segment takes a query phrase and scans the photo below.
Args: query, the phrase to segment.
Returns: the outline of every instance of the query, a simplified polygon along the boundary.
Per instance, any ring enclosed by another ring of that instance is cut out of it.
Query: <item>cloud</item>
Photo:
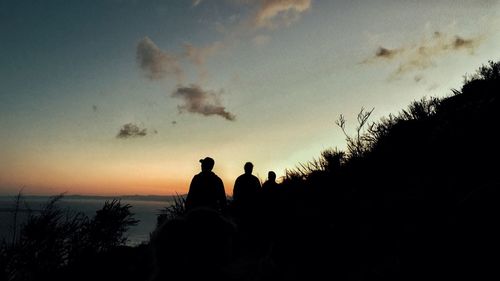
[[[402,51],[399,49],[389,49],[382,47],[378,47],[380,48],[376,51],[375,56],[377,58],[381,58],[390,59],[394,57],[396,55]]]
[[[282,26],[287,26],[296,21],[300,18],[301,14],[310,9],[311,5],[311,0],[261,0],[260,5],[253,19],[253,25],[258,28],[274,28]]]
[[[145,71],[146,77],[152,80],[159,80],[168,77],[174,77],[179,84],[183,83],[184,79],[184,72],[181,63],[185,60],[189,61],[197,69],[200,79],[203,80],[208,76],[208,71],[205,66],[206,60],[215,54],[224,47],[223,43],[219,41],[214,42],[206,46],[198,47],[186,42],[183,47],[184,51],[180,54],[171,54],[160,49],[149,37],[145,37],[137,44],[137,60],[141,68]]]
[[[225,47],[221,41],[217,41],[209,45],[202,47],[197,47],[193,45],[188,43],[184,44],[184,52],[183,56],[189,60],[196,67],[201,80],[205,79],[208,75],[208,71],[205,66],[205,63],[208,58],[216,54],[220,50]]]
[[[202,1],[203,0],[193,0],[192,3],[192,7],[195,7],[199,5]]]
[[[179,83],[183,80],[183,72],[176,57],[167,53],[162,51],[149,37],[145,37],[138,43],[136,52],[137,60],[140,66],[145,72],[147,77],[152,80],[158,80],[170,76],[174,76]]]
[[[143,137],[147,135],[147,129],[145,128],[141,128],[135,124],[131,123],[127,123],[121,127],[119,133],[115,136],[118,138],[122,139],[126,139],[136,137]]]
[[[380,60],[390,60],[394,58],[399,54],[405,51],[404,49],[391,49],[384,47],[380,46],[372,57],[368,58],[361,62],[362,63],[364,64],[369,63],[376,62]]]
[[[205,116],[217,115],[222,117],[229,121],[235,121],[235,115],[227,111],[225,107],[221,105],[221,101],[219,96],[215,93],[210,91],[206,91],[197,85],[193,84],[186,87],[180,86],[173,92],[171,96],[175,98],[180,98],[184,100],[184,105],[178,105],[180,112],[186,111],[192,113],[196,113],[201,114]]]
[[[454,41],[452,43],[453,48],[456,49],[468,49],[473,51],[473,50],[476,46],[477,41],[476,40],[468,39],[464,39],[458,36],[456,36]]]
[[[480,36],[465,38],[457,35],[451,36],[435,31],[431,37],[425,38],[416,44],[405,46],[399,48],[391,49],[381,46],[377,50],[373,56],[363,61],[362,63],[376,62],[382,60],[390,61],[395,60],[399,60],[399,65],[396,70],[392,73],[391,78],[396,78],[409,72],[420,71],[436,65],[435,60],[439,57],[452,53],[460,51],[467,51],[469,55],[474,53],[476,49],[482,42],[484,36]]]
[[[477,47],[479,46],[482,40],[482,36],[473,37],[466,39],[457,35],[453,36],[448,36],[439,32],[435,32],[433,37],[410,49],[408,49],[406,55],[402,59],[399,66],[393,74],[393,76],[399,76],[414,71],[423,70],[436,65],[436,58],[455,52],[464,50],[468,52],[468,54],[472,55]]]

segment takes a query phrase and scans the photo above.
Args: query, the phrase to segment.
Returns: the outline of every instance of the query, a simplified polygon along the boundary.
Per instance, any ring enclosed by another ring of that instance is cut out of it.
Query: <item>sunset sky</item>
[[[268,170],[274,170],[279,178],[289,168],[318,156],[322,150],[332,147],[345,148],[344,136],[334,122],[341,113],[346,117],[348,129],[354,129],[356,115],[362,107],[374,110],[372,121],[405,108],[412,101],[427,96],[447,96],[452,88],[460,88],[465,73],[471,73],[487,61],[500,59],[500,0],[384,0],[364,1],[342,0],[176,0],[108,0],[82,1],[54,0],[46,1],[0,0],[0,194],[14,194],[23,186],[25,194],[53,194],[57,193],[111,195],[134,194],[171,194],[187,192],[190,180],[200,170],[199,159],[209,155],[215,159],[215,172],[223,179],[227,193],[232,193],[234,179],[243,172],[245,161],[253,162],[255,175],[265,181]]]

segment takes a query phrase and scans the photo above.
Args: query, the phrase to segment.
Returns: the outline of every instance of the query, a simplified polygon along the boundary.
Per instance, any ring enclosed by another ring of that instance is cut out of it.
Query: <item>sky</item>
[[[227,193],[231,194],[235,178],[242,173],[244,162],[254,163],[254,174],[264,181],[271,170],[281,177],[285,171],[319,156],[321,151],[331,148],[345,149],[345,137],[335,123],[341,113],[347,120],[347,129],[352,131],[356,124],[356,115],[362,108],[374,110],[370,121],[399,112],[412,101],[431,96],[442,97],[450,95],[451,89],[460,87],[466,74],[470,74],[487,61],[500,59],[500,0],[379,0],[369,1],[347,0],[153,0],[98,0],[92,1],[54,0],[48,1],[0,0],[0,194],[16,194],[22,187],[25,194],[51,195],[60,193],[92,195],[154,194],[165,195],[186,193],[193,175],[200,171],[199,159],[209,156],[215,159],[214,172],[222,178]]]

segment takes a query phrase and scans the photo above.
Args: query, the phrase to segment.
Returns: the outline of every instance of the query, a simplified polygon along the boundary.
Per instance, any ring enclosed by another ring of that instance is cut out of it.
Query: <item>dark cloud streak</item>
[[[385,58],[390,59],[400,52],[400,50],[396,49],[388,49],[383,47],[379,47],[379,48],[376,52],[375,57],[381,58]]]
[[[475,40],[471,39],[464,39],[458,36],[456,36],[455,39],[452,44],[454,49],[463,49],[461,48],[470,49],[474,49],[475,47]]]
[[[195,113],[207,116],[217,115],[222,117],[229,121],[234,121],[236,117],[233,113],[227,111],[225,107],[221,105],[221,100],[219,96],[215,93],[210,91],[206,91],[197,85],[193,84],[186,87],[180,86],[173,92],[171,96],[175,98],[180,98],[184,100],[184,104],[178,106],[180,112],[186,111],[191,113]]]

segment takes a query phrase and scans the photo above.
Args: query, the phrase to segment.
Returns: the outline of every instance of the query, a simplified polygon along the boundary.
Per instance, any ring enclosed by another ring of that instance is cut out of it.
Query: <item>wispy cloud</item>
[[[152,80],[158,80],[172,75],[179,83],[183,81],[183,72],[176,56],[169,54],[161,50],[149,37],[145,37],[138,43],[136,52],[137,60],[141,68],[144,70],[147,77]]]
[[[145,128],[141,128],[137,125],[132,123],[127,123],[120,128],[120,130],[116,136],[117,138],[121,139],[125,139],[137,137],[143,137],[147,135],[147,129]]]
[[[473,54],[475,50],[480,44],[482,40],[481,36],[465,39],[459,35],[451,36],[447,36],[439,32],[435,32],[432,38],[410,49],[408,49],[406,54],[402,59],[399,66],[393,74],[393,78],[400,76],[413,71],[424,70],[437,64],[434,62],[438,57],[458,51],[465,51],[469,54]]]
[[[214,55],[224,47],[224,43],[217,41],[213,43],[206,46],[201,47],[197,47],[193,45],[188,43],[184,44],[184,55],[197,69],[201,80],[205,79],[208,75],[208,71],[205,66],[206,60],[210,57]]]
[[[282,26],[287,26],[294,22],[298,20],[304,12],[310,9],[311,5],[311,0],[261,0],[260,5],[253,19],[253,25],[258,28],[274,28]]]
[[[220,22],[217,26],[224,37],[205,45],[194,45],[186,42],[182,47],[183,51],[179,53],[175,52],[163,51],[148,37],[143,38],[137,45],[137,60],[141,69],[145,72],[146,77],[152,80],[158,80],[173,76],[177,81],[177,86],[170,97],[182,99],[184,103],[178,106],[180,112],[196,113],[205,116],[218,115],[229,121],[234,121],[236,116],[227,110],[222,104],[220,94],[202,89],[199,85],[210,75],[207,66],[207,61],[224,50],[232,47],[243,41],[258,47],[263,47],[271,41],[271,36],[265,33],[272,29],[288,26],[301,18],[303,14],[311,8],[312,0],[226,0],[235,5],[247,5],[249,13],[234,14],[224,23],[227,27]],[[188,79],[194,83],[184,87],[184,73],[191,73],[189,67],[194,67],[198,74],[198,79]],[[196,7],[201,4],[205,4],[204,0],[191,0],[192,7]]]
[[[452,45],[453,49],[457,50],[458,49],[467,49],[471,51],[473,51],[478,44],[478,40],[474,39],[465,39],[458,36],[456,36],[454,40],[451,45]]]
[[[391,78],[396,78],[407,73],[411,72],[424,70],[435,65],[435,60],[439,57],[452,53],[461,51],[465,51],[469,54],[473,54],[482,41],[484,36],[479,36],[467,38],[458,35],[450,36],[440,32],[435,31],[431,37],[423,39],[420,43],[393,49],[380,46],[373,56],[363,61],[362,63],[370,63],[383,60],[388,61],[396,60],[400,62],[396,70],[392,73]]]
[[[312,0],[228,0],[228,2],[238,5],[248,5],[253,12],[246,16],[241,18],[239,14],[232,15],[228,20],[231,26],[228,30],[221,22],[217,25],[226,36],[223,40],[214,41],[204,46],[196,46],[190,43],[183,44],[183,52],[178,54],[161,50],[149,37],[145,37],[138,43],[136,53],[138,62],[147,77],[152,80],[159,80],[171,76],[175,77],[178,84],[184,83],[184,78],[185,60],[191,63],[197,70],[200,80],[205,80],[208,75],[208,71],[205,66],[208,59],[226,48],[230,48],[235,42],[242,39],[250,41],[254,46],[261,47],[267,44],[271,41],[271,36],[264,34],[255,35],[256,31],[263,28],[271,29],[283,26],[287,26],[296,21],[307,11],[311,8]],[[192,0],[192,6],[195,7],[201,4],[205,0]]]
[[[227,111],[225,107],[221,105],[222,103],[219,95],[211,91],[203,90],[200,86],[193,84],[189,86],[180,86],[173,92],[171,96],[175,98],[181,98],[184,102],[184,104],[178,106],[180,112],[186,111],[190,113],[195,113],[207,116],[217,115],[222,117],[229,121],[234,121],[236,117],[233,113]]]
[[[224,43],[217,41],[204,47],[198,47],[188,43],[184,44],[184,49],[183,53],[176,56],[168,54],[157,47],[151,39],[146,37],[137,45],[137,58],[142,69],[146,72],[146,76],[152,80],[162,79],[173,74],[177,79],[178,86],[170,97],[183,99],[184,104],[177,106],[180,112],[198,113],[205,116],[218,115],[230,121],[235,121],[235,115],[226,110],[221,101],[220,95],[210,91],[206,91],[196,84],[192,84],[186,87],[182,86],[183,76],[183,70],[180,65],[180,61],[188,61],[198,70],[198,81],[208,78],[208,71],[205,64],[207,59],[215,54],[224,47]],[[135,125],[130,123],[123,126],[117,138],[126,138],[136,136],[146,136],[146,129],[140,129]]]
[[[224,48],[224,44],[220,41],[216,41],[208,45],[200,47],[195,46],[189,43],[185,43],[183,47],[183,52],[179,54],[173,54],[169,52],[161,50],[149,37],[145,37],[137,44],[137,60],[141,68],[149,79],[154,80],[159,80],[167,77],[171,77],[175,78],[176,82],[180,84],[184,82],[184,69],[181,65],[182,62],[189,62],[197,69],[200,80],[206,79],[208,75],[208,71],[205,65],[208,58],[215,55],[219,51]]]

